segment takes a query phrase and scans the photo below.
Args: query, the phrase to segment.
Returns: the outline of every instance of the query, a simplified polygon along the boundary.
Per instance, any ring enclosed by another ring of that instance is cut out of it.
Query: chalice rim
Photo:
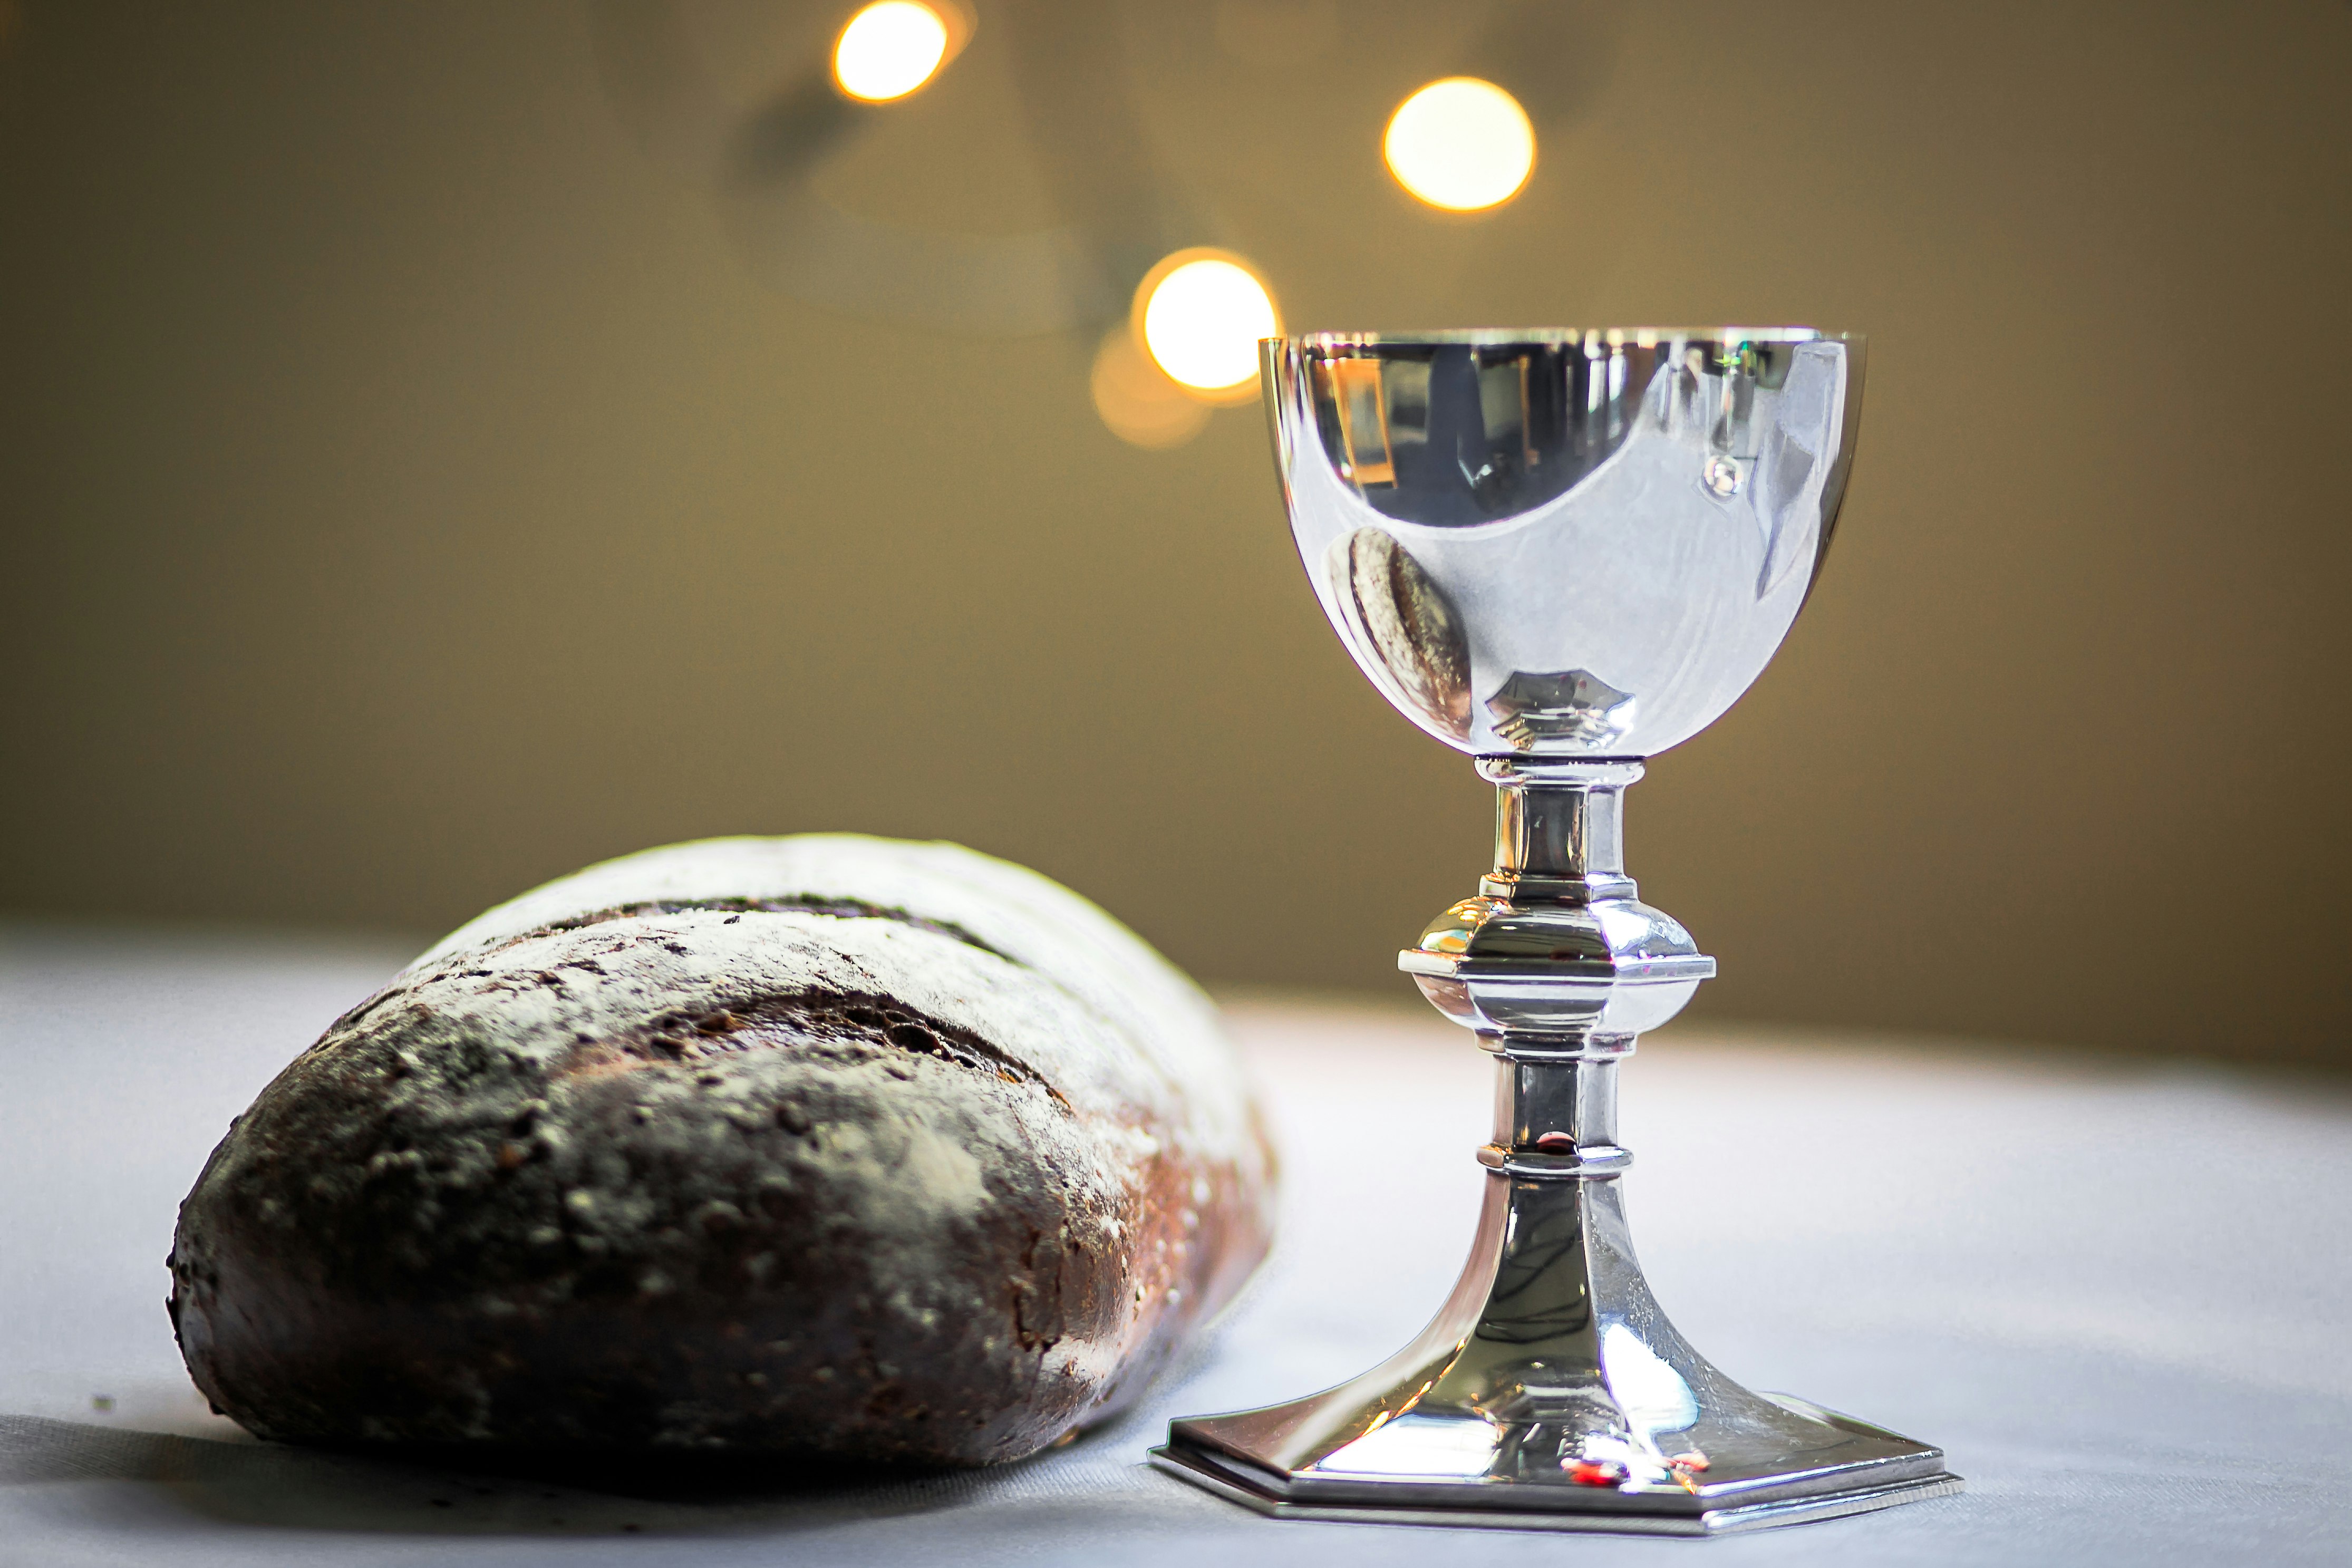
[[[1538,342],[1640,345],[1675,342],[1838,342],[1860,345],[1867,342],[1867,333],[1845,329],[1825,329],[1801,324],[1754,326],[1721,325],[1570,327],[1566,326],[1494,327],[1416,330],[1331,330],[1276,335],[1259,340],[1262,345],[1279,345],[1299,349],[1392,346],[1477,345]]]

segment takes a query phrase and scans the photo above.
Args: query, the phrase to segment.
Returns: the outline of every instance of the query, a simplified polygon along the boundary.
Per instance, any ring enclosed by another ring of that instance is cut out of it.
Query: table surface
[[[1727,1371],[1941,1444],[1969,1486],[1963,1497],[1710,1542],[1264,1521],[1143,1467],[1170,1416],[1267,1404],[1333,1384],[1381,1360],[1422,1325],[1459,1269],[1478,1202],[1490,1068],[1463,1034],[1411,1009],[1251,1001],[1231,1010],[1271,1101],[1287,1157],[1284,1239],[1275,1260],[1212,1342],[1131,1416],[1039,1459],[969,1476],[663,1497],[262,1445],[208,1411],[184,1374],[161,1304],[174,1209],[212,1144],[277,1068],[404,958],[377,943],[0,926],[0,1563],[1078,1563],[1448,1564],[1513,1561],[1840,1564],[2352,1561],[2352,1092],[2321,1080],[1788,1033],[1662,1033],[1624,1070],[1622,1134],[1638,1157],[1626,1197],[1654,1289],[1689,1339]]]

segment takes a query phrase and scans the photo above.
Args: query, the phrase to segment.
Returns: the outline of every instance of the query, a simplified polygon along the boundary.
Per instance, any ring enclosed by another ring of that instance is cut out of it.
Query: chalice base
[[[1275,1518],[1699,1536],[1838,1517],[1960,1491],[1939,1449],[1790,1396],[1755,1394],[1727,1378],[1691,1349],[1657,1309],[1632,1254],[1613,1177],[1543,1178],[1496,1171],[1490,1178],[1476,1246],[1451,1300],[1417,1340],[1376,1370],[1318,1395],[1255,1411],[1178,1420],[1150,1459],[1160,1469]]]
[[[1746,1479],[1735,1495],[1710,1486],[1695,1494],[1653,1491],[1628,1498],[1594,1488],[1554,1483],[1514,1486],[1484,1479],[1433,1481],[1405,1478],[1346,1479],[1275,1469],[1235,1457],[1229,1445],[1240,1433],[1223,1429],[1256,1415],[1279,1415],[1290,1407],[1180,1422],[1169,1443],[1149,1452],[1154,1467],[1237,1504],[1276,1519],[1431,1526],[1702,1537],[1836,1518],[1961,1492],[1962,1479],[1943,1470],[1937,1452],[1873,1426],[1781,1395],[1791,1414],[1818,1411],[1811,1418],[1844,1432],[1904,1445],[1927,1472],[1890,1479],[1885,1459],[1811,1469],[1794,1454],[1786,1471]]]

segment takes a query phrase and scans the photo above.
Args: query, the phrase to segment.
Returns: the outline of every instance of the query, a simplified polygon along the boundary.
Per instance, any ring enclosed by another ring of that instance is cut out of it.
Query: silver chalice
[[[1154,1463],[1219,1495],[1280,1517],[1698,1535],[1829,1517],[1958,1491],[1939,1449],[1790,1396],[1748,1391],[1693,1351],[1653,1300],[1632,1248],[1617,1182],[1633,1158],[1614,1139],[1615,1070],[1641,1034],[1670,1020],[1716,970],[1678,921],[1641,901],[1622,863],[1621,799],[1649,757],[1688,738],[1724,712],[1764,669],[1808,596],[1832,536],[1858,435],[1864,341],[1801,328],[1325,333],[1265,342],[1263,371],[1280,475],[1296,542],[1323,609],[1365,675],[1410,719],[1465,753],[1497,788],[1495,868],[1399,957],[1428,999],[1495,1056],[1498,1082],[1484,1212],[1462,1279],[1426,1331],[1382,1365],[1330,1391],[1263,1409],[1175,1421]]]

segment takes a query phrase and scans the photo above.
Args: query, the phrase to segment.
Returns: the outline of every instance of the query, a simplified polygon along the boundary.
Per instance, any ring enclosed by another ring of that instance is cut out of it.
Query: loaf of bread
[[[1139,939],[1085,900],[1030,871],[952,846],[814,836],[688,843],[603,864],[527,894],[467,924],[342,1018],[269,1085],[215,1152],[180,1212],[169,1309],[193,1379],[217,1408],[267,1438],[632,1451],[678,1447],[964,1466],[1018,1458],[1119,1409],[1241,1286],[1267,1249],[1273,1209],[1273,1158],[1239,1063],[1207,999]]]

